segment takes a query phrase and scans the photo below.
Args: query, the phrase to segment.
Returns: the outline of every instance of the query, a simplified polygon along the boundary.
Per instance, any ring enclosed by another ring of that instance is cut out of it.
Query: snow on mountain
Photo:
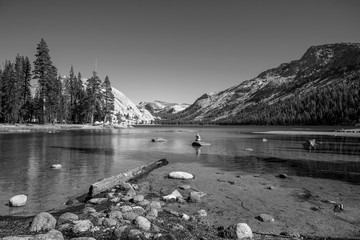
[[[131,124],[138,123],[149,123],[154,120],[154,117],[147,111],[143,110],[139,110],[135,104],[129,99],[120,91],[112,86],[112,92],[114,96],[114,115],[115,115],[119,114],[124,122],[125,121],[126,121]]]
[[[339,69],[348,69],[359,63],[360,55],[360,44],[356,43],[337,43],[310,47],[300,59],[286,63],[281,64],[277,67],[263,72],[253,79],[245,81],[240,84],[219,92],[204,94],[199,98],[190,106],[174,118],[192,122],[210,122],[219,121],[234,117],[246,108],[262,103],[272,104],[280,100],[283,100],[291,96],[304,94],[310,89],[323,86],[329,82],[338,80],[331,75]]]

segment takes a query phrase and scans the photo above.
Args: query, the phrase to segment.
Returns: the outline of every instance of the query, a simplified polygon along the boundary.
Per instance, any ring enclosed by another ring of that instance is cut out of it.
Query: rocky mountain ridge
[[[153,102],[140,102],[138,106],[139,110],[146,110],[150,113],[155,117],[159,119],[166,118],[172,115],[182,111],[186,109],[186,108],[190,106],[190,104],[182,103],[183,104],[176,103],[172,103],[156,100]]]
[[[300,59],[286,63],[280,64],[278,67],[267,70],[259,74],[256,78],[245,81],[237,85],[219,92],[204,94],[185,110],[172,116],[169,120],[173,121],[190,122],[228,122],[243,116],[253,108],[264,105],[271,106],[287,100],[295,96],[300,97],[305,95],[311,91],[320,89],[331,84],[335,84],[342,83],[346,84],[350,81],[359,81],[360,77],[360,43],[337,43],[310,47]]]

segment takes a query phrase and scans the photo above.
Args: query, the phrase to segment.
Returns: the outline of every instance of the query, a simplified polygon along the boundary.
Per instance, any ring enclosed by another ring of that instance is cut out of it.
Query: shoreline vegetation
[[[92,202],[82,203],[73,198],[67,205],[48,211],[59,222],[64,214],[80,217],[81,223],[86,220],[92,227],[85,231],[76,232],[73,227],[77,220],[67,220],[61,225],[56,225],[55,229],[60,230],[63,237],[51,239],[70,239],[78,237],[91,237],[95,239],[201,239],[205,240],[220,239],[236,239],[236,224],[245,222],[251,227],[254,239],[307,239],[311,240],[326,239],[360,239],[360,204],[358,194],[358,186],[332,180],[307,177],[288,176],[281,173],[271,173],[253,174],[245,172],[237,173],[202,166],[195,162],[186,165],[169,161],[168,165],[153,170],[141,178],[127,182],[94,196]],[[53,230],[29,231],[35,216],[0,216],[0,240],[21,239],[44,239],[50,235],[39,236],[39,234],[60,234]],[[32,125],[20,124],[16,125],[0,124],[0,133],[58,131],[80,129],[103,129],[103,126],[62,124]],[[171,179],[167,176],[174,171],[184,171],[193,174],[196,178],[188,180]],[[360,133],[346,132],[307,132],[311,135],[319,135],[358,134]],[[151,224],[150,230],[147,230],[147,221],[143,226],[137,216],[141,215],[148,219]],[[164,196],[169,196],[176,191],[182,196],[168,201],[164,200]],[[287,131],[274,131],[263,133],[276,134],[287,134]],[[151,210],[150,203],[159,206],[161,210]],[[198,197],[191,198],[191,192],[201,193]],[[336,205],[344,205],[343,210],[337,212]],[[292,131],[288,134],[300,134],[302,131]],[[21,236],[24,238],[7,238],[10,236]]]

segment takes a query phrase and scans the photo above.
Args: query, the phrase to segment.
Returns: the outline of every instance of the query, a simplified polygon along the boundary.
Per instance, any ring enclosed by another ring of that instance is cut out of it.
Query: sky
[[[356,0],[168,0],[107,0],[103,1],[87,0],[0,0],[0,65],[2,69],[5,60],[14,61],[17,54],[28,56],[33,63],[37,45],[43,37],[49,47],[51,59],[61,75],[68,75],[72,64],[76,73],[81,72],[83,77],[91,77],[97,61],[97,74],[103,81],[107,75],[113,87],[117,88],[136,104],[140,102],[157,100],[181,103],[192,103],[204,93],[220,91],[255,77],[263,71],[300,58],[310,46],[342,42],[360,42],[360,1]]]

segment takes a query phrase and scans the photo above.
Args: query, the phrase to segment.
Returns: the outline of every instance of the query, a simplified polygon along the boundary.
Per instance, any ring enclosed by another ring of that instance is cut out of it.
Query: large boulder
[[[10,206],[13,207],[18,207],[26,205],[27,200],[27,196],[25,195],[17,195],[10,198],[9,203]]]
[[[55,228],[56,224],[56,220],[51,214],[46,212],[43,212],[36,215],[31,224],[30,229],[31,232],[36,232],[46,230],[51,230]]]
[[[238,223],[236,226],[236,233],[237,239],[241,239],[252,238],[253,236],[253,234],[251,228],[245,223]]]
[[[194,177],[192,174],[185,172],[180,171],[177,171],[169,173],[169,178],[178,179],[186,180],[191,179],[195,178]]]

